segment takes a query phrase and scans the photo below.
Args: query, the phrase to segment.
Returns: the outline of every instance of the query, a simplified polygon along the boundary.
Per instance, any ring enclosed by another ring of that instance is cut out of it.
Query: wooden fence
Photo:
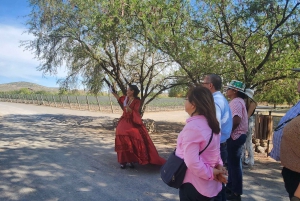
[[[117,101],[114,97],[110,95],[106,96],[80,96],[60,95],[62,96],[56,95],[49,95],[33,94],[29,95],[11,94],[0,94],[0,101],[5,102],[9,102],[20,103],[41,105],[53,107],[74,109],[79,110],[98,111],[102,111],[116,113],[122,113],[122,110],[119,105]],[[153,105],[149,104],[146,109],[147,112],[157,111],[155,112],[164,111],[170,111],[183,110],[184,106],[183,101],[179,98],[166,98],[159,100],[153,101]]]

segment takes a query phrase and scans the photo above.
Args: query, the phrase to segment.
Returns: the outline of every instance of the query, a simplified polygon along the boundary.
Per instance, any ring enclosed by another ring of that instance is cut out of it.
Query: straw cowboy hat
[[[253,98],[254,92],[255,91],[249,88],[245,89],[245,90],[244,94],[248,97],[253,101],[255,100]]]
[[[294,68],[290,70],[297,72],[300,72],[300,68]]]
[[[245,93],[245,84],[242,82],[237,80],[233,80],[228,84],[227,89],[232,89]]]
[[[300,124],[300,116],[297,116],[292,120],[284,127],[283,132],[280,151],[280,159],[283,166],[293,171],[300,173],[300,161],[299,163],[300,157],[300,150],[299,146],[300,142],[300,128],[299,130]]]

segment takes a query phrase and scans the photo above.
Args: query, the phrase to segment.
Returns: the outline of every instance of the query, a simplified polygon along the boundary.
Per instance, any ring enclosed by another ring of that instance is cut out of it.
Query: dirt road
[[[111,201],[126,200],[147,201],[178,200],[178,190],[170,188],[161,181],[159,174],[159,167],[152,165],[138,166],[134,169],[120,169],[116,159],[116,154],[114,150],[114,128],[112,124],[112,119],[120,116],[120,114],[110,114],[62,109],[22,104],[0,102],[0,200],[39,200],[51,201],[58,200],[73,201],[86,200],[91,201],[95,200]],[[244,168],[244,194],[242,200],[247,201],[288,201],[280,173],[281,168],[279,164],[261,155],[256,155],[256,160],[253,169]],[[157,120],[158,132],[150,135],[161,156],[166,158],[169,152],[174,148],[178,132],[180,131],[187,116],[184,111],[178,112],[146,113],[143,117]]]

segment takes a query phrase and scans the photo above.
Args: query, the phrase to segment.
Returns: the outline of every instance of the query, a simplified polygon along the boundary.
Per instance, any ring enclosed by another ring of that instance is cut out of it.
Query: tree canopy
[[[38,69],[45,73],[55,74],[62,65],[67,66],[68,76],[60,81],[61,88],[68,88],[80,81],[96,94],[103,86],[103,79],[110,80],[116,88],[125,93],[128,83],[135,83],[140,87],[142,104],[141,113],[145,110],[147,104],[164,91],[173,87],[190,83],[198,83],[206,73],[216,73],[221,75],[225,83],[233,79],[238,79],[246,83],[247,87],[255,88],[261,95],[266,87],[277,87],[274,81],[283,79],[300,77],[291,71],[299,62],[300,10],[300,2],[296,0],[275,1],[265,0],[260,1],[252,0],[241,0],[237,1],[223,0],[197,0],[193,1],[183,0],[115,0],[111,1],[103,0],[29,0],[32,10],[28,24],[28,32],[34,36],[33,41],[24,41],[24,46],[34,52],[41,63]]]

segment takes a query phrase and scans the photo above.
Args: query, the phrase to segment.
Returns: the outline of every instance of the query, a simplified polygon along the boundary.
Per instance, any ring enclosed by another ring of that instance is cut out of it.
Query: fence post
[[[269,155],[269,150],[270,146],[269,148],[270,143],[270,139],[272,135],[271,134],[273,131],[273,121],[269,121],[268,123],[269,133],[268,132],[269,136],[268,134],[267,144],[267,148],[266,153],[267,151],[267,158]],[[272,119],[272,114],[271,116],[272,111],[269,111],[269,119]]]
[[[57,106],[54,96],[52,94],[52,98],[55,105],[56,108]]]
[[[45,105],[47,105],[47,101],[49,105],[49,102],[46,94],[44,100],[45,98]]]
[[[44,105],[43,95],[41,94],[42,105]]]
[[[112,102],[109,90],[108,93],[108,94],[110,102],[112,113],[114,113],[113,106],[112,107]]]
[[[101,108],[100,103],[98,99],[98,96],[96,96],[97,103],[99,108],[99,111],[101,111]]]
[[[76,99],[79,109],[80,111],[81,109],[79,102],[78,97],[76,94]]]
[[[89,103],[88,96],[86,96],[87,106],[88,104],[88,109],[90,112],[90,107]]]
[[[50,107],[51,107],[51,98],[48,97],[48,95],[46,96],[47,98],[47,100]]]
[[[69,100],[69,95],[67,95],[67,99],[69,104],[70,109],[73,109],[71,107],[70,98]]]
[[[37,102],[38,106],[39,104],[39,102],[37,94],[35,94]]]
[[[12,102],[11,96],[9,95],[8,94],[10,102]]]
[[[30,95],[32,103],[33,104],[34,104],[33,97],[31,93]]]
[[[62,104],[63,109],[64,107],[63,101],[61,97],[61,96],[59,96]]]

